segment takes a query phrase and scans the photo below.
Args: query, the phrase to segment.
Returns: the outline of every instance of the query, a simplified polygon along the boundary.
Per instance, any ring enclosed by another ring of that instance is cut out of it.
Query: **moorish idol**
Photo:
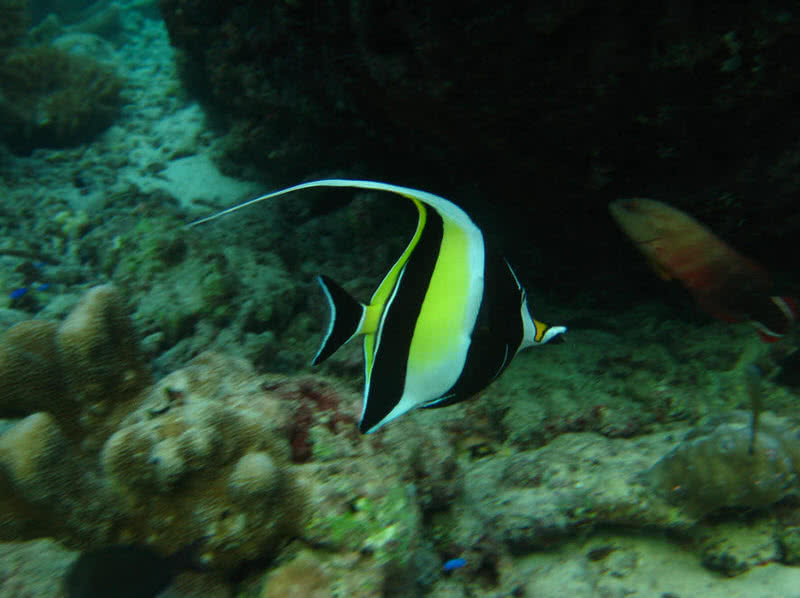
[[[658,201],[647,199],[619,199],[608,205],[613,218],[645,257],[656,272],[666,279],[676,279],[688,290],[702,309],[714,317],[731,322],[750,321],[763,341],[772,342],[782,337],[795,325],[798,313],[794,297],[775,294],[767,271],[755,261],[741,254],[688,214]]]
[[[317,277],[329,304],[331,315],[325,337],[311,364],[318,365],[353,337],[362,336],[365,367],[364,399],[358,430],[367,434],[412,409],[443,407],[467,399],[490,384],[504,371],[519,350],[546,343],[567,330],[565,326],[549,326],[531,317],[525,290],[508,262],[498,254],[487,250],[482,233],[463,210],[445,198],[423,191],[374,181],[329,179],[300,184],[252,199],[190,224],[195,226],[255,203],[297,191],[318,187],[345,187],[389,192],[409,199],[419,213],[416,229],[408,245],[378,286],[367,305],[359,302],[326,275]]]

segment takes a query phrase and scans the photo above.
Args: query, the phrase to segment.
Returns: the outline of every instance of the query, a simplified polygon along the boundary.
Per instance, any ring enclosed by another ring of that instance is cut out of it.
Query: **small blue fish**
[[[455,558],[451,559],[444,563],[443,570],[449,572],[461,568],[466,565],[466,560],[462,558]]]
[[[13,300],[19,299],[28,293],[29,288],[25,287],[21,287],[14,290],[9,293],[9,297]]]
[[[37,288],[38,291],[45,291],[49,289],[50,285],[49,283],[41,283]]]

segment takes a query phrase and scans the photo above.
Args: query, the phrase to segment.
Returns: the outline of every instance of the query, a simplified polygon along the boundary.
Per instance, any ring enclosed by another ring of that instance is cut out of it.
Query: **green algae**
[[[779,528],[777,536],[783,555],[783,562],[790,565],[800,565],[800,525],[793,524],[784,526]]]
[[[408,559],[412,557],[417,538],[419,514],[413,499],[413,489],[406,485],[391,487],[384,495],[361,496],[350,503],[348,510],[329,515],[313,517],[305,529],[305,536],[333,549],[370,553],[380,563],[391,563],[402,566],[408,565]]]
[[[118,261],[112,263],[115,277],[127,282],[135,280],[140,284],[150,282],[155,276],[180,264],[187,256],[188,248],[181,232],[172,227],[170,222],[162,218],[142,218],[130,230],[117,236],[114,241]]]

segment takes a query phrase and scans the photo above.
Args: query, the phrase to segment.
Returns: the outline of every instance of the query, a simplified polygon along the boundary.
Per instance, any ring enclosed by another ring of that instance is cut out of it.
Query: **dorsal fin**
[[[357,188],[388,192],[403,196],[410,200],[416,199],[434,208],[444,217],[452,219],[465,228],[477,228],[464,211],[456,205],[444,198],[431,193],[411,188],[373,181],[350,179],[324,179],[300,184],[270,193],[251,199],[190,223],[186,226],[192,227],[218,218],[256,203],[300,190],[318,187],[334,187]]]

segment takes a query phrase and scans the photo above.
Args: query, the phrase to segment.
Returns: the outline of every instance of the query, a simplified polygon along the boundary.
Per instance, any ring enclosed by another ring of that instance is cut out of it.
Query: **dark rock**
[[[224,2],[220,0],[160,0],[172,43],[182,51],[184,79],[231,128],[226,153],[229,167],[257,166],[291,182],[314,171],[340,169],[417,184],[465,202],[474,194],[510,211],[493,217],[531,221],[530,230],[506,241],[522,259],[534,259],[528,248],[533,233],[539,246],[554,252],[580,252],[580,259],[564,259],[570,269],[594,274],[596,262],[607,263],[617,251],[604,208],[609,199],[644,192],[692,211],[736,246],[746,247],[776,269],[792,247],[780,238],[799,225],[792,200],[800,187],[796,174],[800,151],[796,142],[800,122],[794,99],[800,89],[798,19],[793,2],[743,7],[718,1],[699,6],[673,1],[653,5],[591,1],[537,4],[437,3],[423,7],[403,2],[300,3]]]

